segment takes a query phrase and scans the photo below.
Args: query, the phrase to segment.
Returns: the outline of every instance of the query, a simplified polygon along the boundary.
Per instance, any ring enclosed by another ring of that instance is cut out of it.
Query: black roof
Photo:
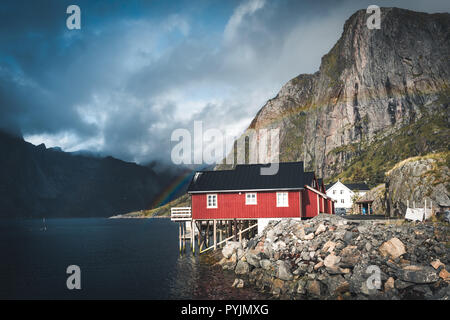
[[[286,162],[284,163],[279,163],[279,169],[276,175],[261,175],[259,170],[263,167],[268,167],[270,164],[253,164],[237,165],[234,170],[200,171],[196,172],[189,186],[187,191],[191,193],[199,192],[220,191],[235,191],[258,190],[270,190],[302,189],[306,185],[312,185],[315,176],[313,172],[304,172],[303,162]]]
[[[349,184],[343,184],[346,186],[350,189],[353,190],[370,190],[370,188],[366,185],[368,184],[362,183],[353,183]]]

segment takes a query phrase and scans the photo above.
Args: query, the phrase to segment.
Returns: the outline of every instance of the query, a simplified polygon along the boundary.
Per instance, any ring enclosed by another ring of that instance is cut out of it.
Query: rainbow
[[[173,200],[174,200],[176,194],[185,186],[189,183],[195,171],[188,169],[186,169],[154,198],[151,204],[150,208],[153,209],[164,205]]]
[[[157,195],[153,200],[149,209],[153,209],[162,206],[175,199],[176,194],[183,188],[188,184],[189,184],[195,172],[201,170],[205,170],[209,165],[201,165],[193,169],[186,168],[178,177]]]

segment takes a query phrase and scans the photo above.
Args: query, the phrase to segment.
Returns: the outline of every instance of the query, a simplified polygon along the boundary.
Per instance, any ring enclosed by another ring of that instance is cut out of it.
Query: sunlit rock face
[[[337,175],[347,168],[354,161],[364,158],[367,151],[375,147],[380,149],[375,158],[383,156],[384,151],[389,154],[379,162],[391,161],[395,163],[406,157],[446,148],[447,142],[440,143],[443,137],[448,136],[450,64],[449,56],[450,48],[449,42],[450,14],[429,14],[394,8],[381,8],[381,29],[368,29],[366,22],[369,16],[365,10],[356,11],[345,23],[341,37],[330,51],[322,59],[319,71],[313,74],[302,74],[287,82],[276,96],[262,107],[241,139],[253,129],[280,129],[280,161],[305,161],[306,169],[312,169],[325,178]],[[250,161],[265,162],[260,160],[256,146],[250,146]],[[376,182],[382,182],[382,177],[377,176],[375,172],[368,172],[364,178],[375,178]],[[398,155],[393,155],[392,148],[399,148]],[[427,132],[420,132],[421,140],[416,137],[421,129]],[[406,149],[408,142],[416,143]],[[399,147],[394,144],[397,140]]]

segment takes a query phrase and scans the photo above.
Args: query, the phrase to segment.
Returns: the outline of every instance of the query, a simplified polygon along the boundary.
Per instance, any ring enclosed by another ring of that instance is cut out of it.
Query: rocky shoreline
[[[232,270],[237,276],[232,286],[237,288],[250,286],[280,299],[365,299],[449,299],[450,294],[449,253],[450,236],[448,223],[413,223],[401,221],[352,221],[336,216],[320,215],[310,220],[302,221],[288,219],[270,223],[261,234],[243,243],[229,242],[222,250],[223,258],[217,263],[225,270]]]

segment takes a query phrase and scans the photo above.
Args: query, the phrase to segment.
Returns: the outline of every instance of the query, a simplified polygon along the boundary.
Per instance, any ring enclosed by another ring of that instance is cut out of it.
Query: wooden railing
[[[188,221],[192,220],[191,209],[191,207],[173,207],[175,208],[171,208],[171,220],[174,221]]]

